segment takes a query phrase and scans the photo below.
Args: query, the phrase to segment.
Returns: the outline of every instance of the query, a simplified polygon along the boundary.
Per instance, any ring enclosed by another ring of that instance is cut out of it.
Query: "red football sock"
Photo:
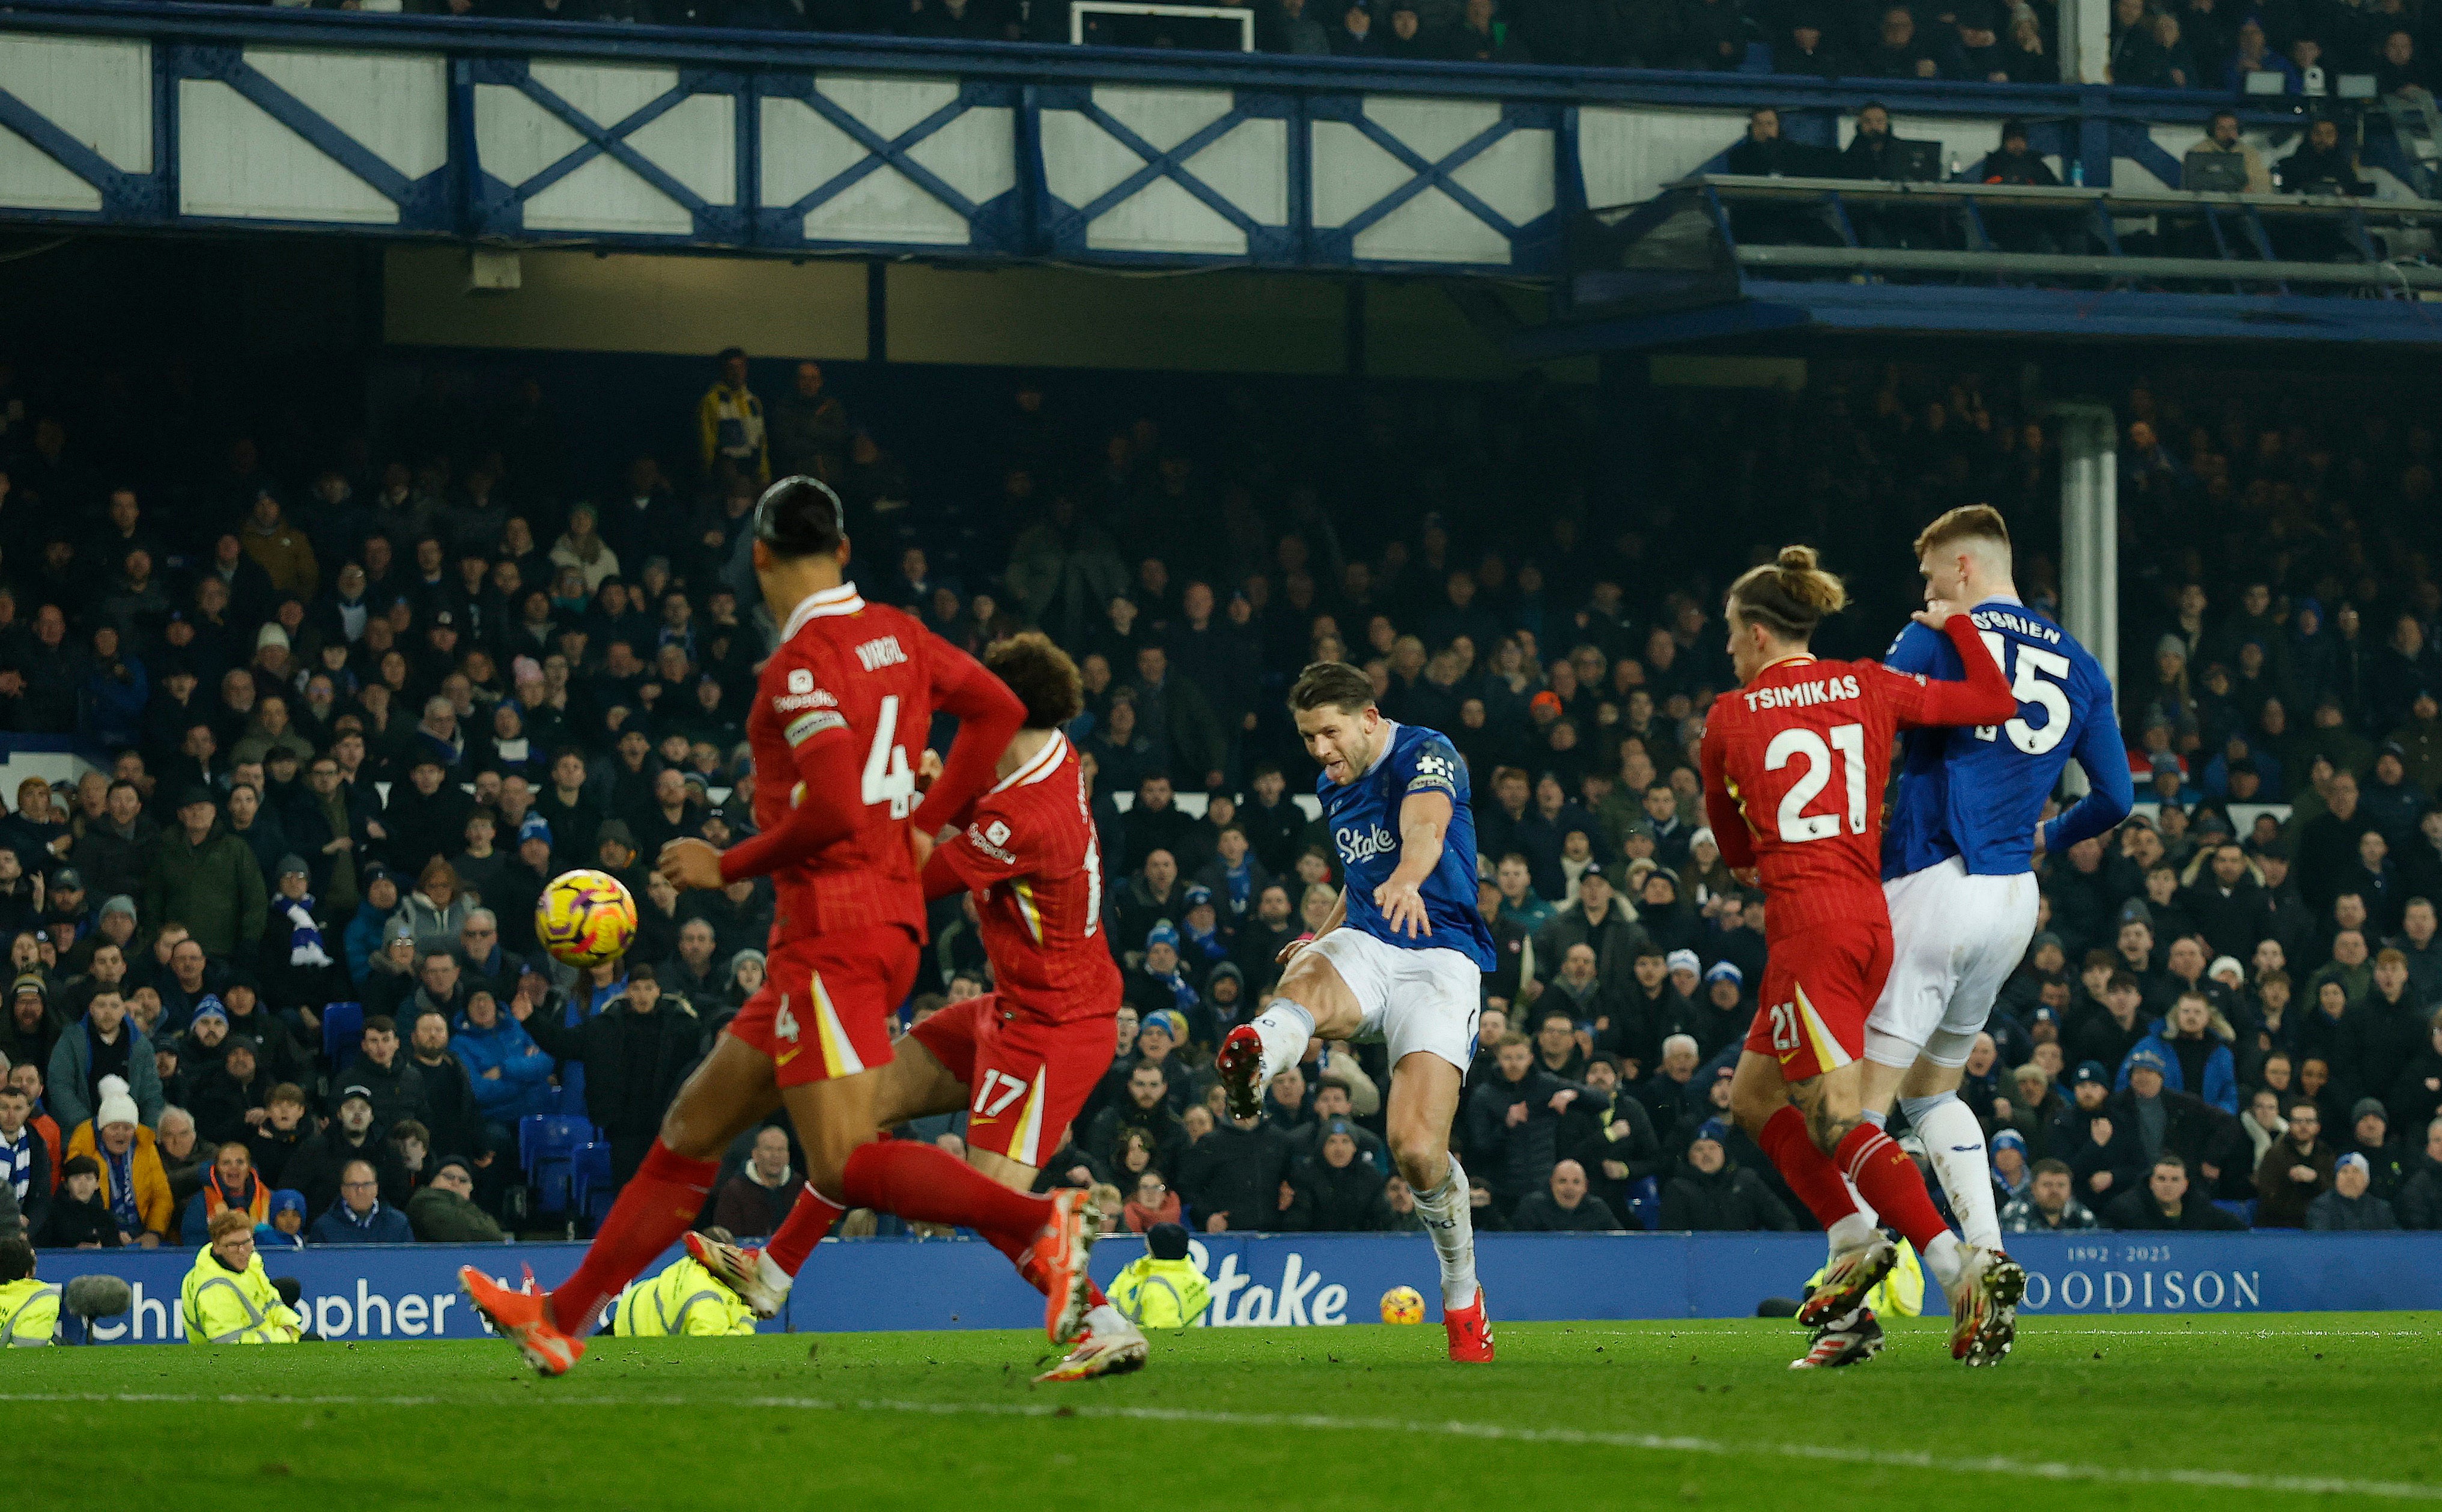
[[[1822,1228],[1829,1230],[1836,1221],[1858,1212],[1838,1167],[1815,1146],[1796,1107],[1784,1104],[1765,1122],[1757,1142]]]
[[[938,1146],[920,1141],[884,1139],[859,1146],[850,1156],[843,1171],[844,1193],[851,1204],[889,1211],[910,1221],[967,1227],[988,1235],[1000,1230],[1028,1243],[1051,1217],[1051,1199],[1010,1190]]]
[[[574,1273],[551,1293],[551,1314],[562,1330],[581,1337],[592,1330],[600,1307],[686,1231],[699,1215],[718,1171],[718,1162],[681,1157],[656,1139],[634,1175],[622,1190]]]
[[[1950,1231],[1931,1200],[1924,1180],[1908,1156],[1881,1129],[1862,1123],[1842,1139],[1836,1157],[1837,1163],[1888,1226],[1897,1228],[1923,1255],[1935,1239]]]
[[[1021,1277],[1037,1290],[1048,1294],[1048,1289],[1040,1266],[1030,1255],[1031,1240],[1005,1232],[993,1232],[982,1235],[1011,1261]],[[1107,1298],[1100,1286],[1088,1279],[1089,1306],[1102,1306],[1107,1304]]]
[[[829,1198],[808,1182],[802,1189],[791,1210],[774,1234],[764,1243],[763,1251],[784,1273],[793,1277],[813,1249],[846,1210],[846,1205]]]

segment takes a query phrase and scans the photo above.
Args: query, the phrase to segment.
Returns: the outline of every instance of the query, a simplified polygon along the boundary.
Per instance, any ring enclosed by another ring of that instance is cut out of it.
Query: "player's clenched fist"
[[[722,886],[720,852],[706,841],[694,838],[678,838],[666,843],[658,856],[657,867],[660,875],[680,889],[717,889]]]

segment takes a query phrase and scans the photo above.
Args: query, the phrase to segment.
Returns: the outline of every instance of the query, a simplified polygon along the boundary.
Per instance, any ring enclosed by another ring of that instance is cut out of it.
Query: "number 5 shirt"
[[[2090,780],[2088,795],[2047,829],[2047,850],[2057,851],[2118,824],[2129,812],[2134,790],[2108,680],[2095,659],[2058,625],[2010,597],[1980,602],[1967,614],[2011,683],[2017,712],[2002,724],[1923,731],[1904,737],[1901,776],[1884,847],[1884,876],[1908,875],[1959,855],[1970,875],[2019,875],[2032,869],[2032,834],[2066,764],[2073,755]],[[1959,674],[1961,656],[1948,638],[1913,622],[1896,638],[1884,662],[1894,669],[1945,679]]]
[[[1966,615],[1951,617],[1943,631],[1959,650],[1966,680],[1947,683],[1862,661],[1825,662],[1802,655],[1766,666],[1748,685],[1721,694],[1707,716],[1701,760],[1708,818],[1727,865],[1759,867],[1767,896],[1767,939],[1777,940],[1803,928],[1888,916],[1881,889],[1882,803],[1894,737],[1903,728],[1998,723],[2017,713],[2007,683]]]

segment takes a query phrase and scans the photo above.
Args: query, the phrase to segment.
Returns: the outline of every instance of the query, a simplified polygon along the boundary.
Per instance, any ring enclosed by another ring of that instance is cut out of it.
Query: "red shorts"
[[[971,1149],[988,1151],[1030,1167],[1039,1167],[1059,1148],[1071,1121],[1110,1065],[1115,1040],[1114,1014],[1058,1021],[1040,1017],[998,994],[983,994],[949,1006],[917,1025],[910,1033],[972,1092],[966,1139]]]
[[[1814,926],[1770,946],[1759,1005],[1745,1043],[1746,1049],[1777,1058],[1786,1083],[1802,1082],[1856,1060],[1863,1052],[1867,1019],[1879,997],[1893,959],[1892,935],[1886,920]]]
[[[723,1030],[773,1059],[776,1084],[786,1087],[842,1078],[886,1065],[892,1059],[890,1020],[913,985],[920,948],[914,935],[900,925],[876,925],[788,941],[775,948],[767,961],[767,981]]]

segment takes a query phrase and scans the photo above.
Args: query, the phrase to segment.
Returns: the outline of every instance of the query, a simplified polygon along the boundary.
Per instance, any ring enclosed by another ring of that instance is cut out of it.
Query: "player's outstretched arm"
[[[2082,730],[2073,756],[2089,781],[2089,791],[2076,805],[2037,829],[2043,851],[2062,851],[2085,839],[2105,833],[2126,817],[2134,802],[2133,781],[2115,712],[2107,698],[2098,698]]]
[[[937,777],[914,814],[914,830],[928,837],[948,825],[964,825],[967,810],[993,781],[996,761],[1024,723],[1025,706],[1008,685],[967,653],[934,636],[925,650],[935,709],[954,715],[960,723]]]
[[[1411,792],[1402,799],[1399,818],[1401,838],[1400,860],[1390,878],[1375,890],[1374,899],[1390,929],[1415,938],[1432,933],[1420,887],[1438,865],[1444,851],[1446,832],[1453,813],[1453,800],[1440,792]]]
[[[1995,656],[1982,643],[1973,620],[1964,612],[1938,604],[1912,616],[1917,622],[1947,633],[1959,652],[1964,673],[1963,682],[1922,679],[1871,664],[1896,692],[1895,708],[1902,726],[1968,726],[2002,723],[2017,715],[2017,702]]]
[[[665,846],[658,861],[660,873],[680,888],[717,888],[738,881],[764,875],[806,860],[854,831],[861,820],[860,776],[847,733],[844,727],[816,734],[792,752],[799,783],[797,799],[785,821],[721,852],[701,840],[674,840]]]

